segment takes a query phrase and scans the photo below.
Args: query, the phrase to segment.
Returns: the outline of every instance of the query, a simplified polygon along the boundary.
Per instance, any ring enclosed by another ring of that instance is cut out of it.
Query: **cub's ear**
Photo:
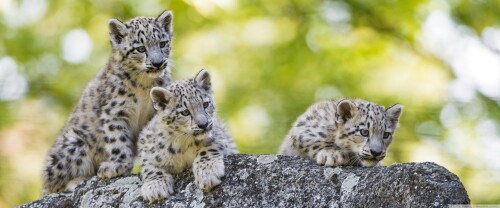
[[[114,47],[123,43],[124,40],[128,33],[128,30],[125,24],[119,20],[117,19],[110,19],[108,22],[108,23],[110,38],[113,47]]]
[[[166,10],[162,12],[156,19],[157,24],[164,28],[167,33],[171,36],[173,32],[173,28],[172,24],[173,20],[173,13],[170,11]]]
[[[337,105],[337,113],[343,121],[344,122],[352,118],[356,115],[358,109],[357,108],[353,102],[349,100],[341,100]]]
[[[390,107],[386,109],[386,114],[392,122],[397,123],[402,112],[403,108],[403,106],[399,104],[395,104]]]
[[[156,110],[160,111],[161,110],[165,110],[165,109],[167,105],[170,101],[170,92],[168,92],[165,88],[159,87],[153,87],[150,92],[150,96],[153,102],[153,106]]]
[[[195,77],[194,80],[195,84],[203,89],[207,91],[211,91],[212,88],[211,79],[210,73],[205,69],[201,69]]]

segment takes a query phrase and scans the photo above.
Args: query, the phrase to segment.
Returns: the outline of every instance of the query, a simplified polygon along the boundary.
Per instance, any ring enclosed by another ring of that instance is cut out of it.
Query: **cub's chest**
[[[174,173],[176,173],[181,172],[190,167],[191,167],[196,157],[197,153],[197,148],[193,147],[192,147],[185,149],[181,149],[179,153],[179,151],[173,154],[170,152],[163,156],[170,158],[166,160],[166,166]]]
[[[135,96],[136,102],[131,102],[131,105],[129,105],[131,114],[129,120],[130,118],[130,122],[132,133],[134,138],[136,138],[142,129],[147,123],[151,118],[153,116],[154,110],[152,106],[152,102],[149,96],[149,91],[145,90],[137,90]]]

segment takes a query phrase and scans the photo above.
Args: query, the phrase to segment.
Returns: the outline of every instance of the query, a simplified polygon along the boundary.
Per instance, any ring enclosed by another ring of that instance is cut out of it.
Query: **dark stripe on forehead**
[[[145,41],[145,35],[144,31],[139,31],[137,37],[138,41],[139,40],[143,45]]]
[[[196,107],[198,102],[197,103],[194,97],[190,97],[192,98],[188,98],[188,100],[192,107],[193,105],[194,109]]]
[[[161,36],[161,32],[156,28],[153,28],[153,33],[155,38],[156,36],[156,39],[161,39],[160,34]]]

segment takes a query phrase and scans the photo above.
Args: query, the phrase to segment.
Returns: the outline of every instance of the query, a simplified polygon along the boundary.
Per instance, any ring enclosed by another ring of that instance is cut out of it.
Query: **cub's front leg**
[[[133,161],[134,153],[132,149],[134,147],[131,136],[131,131],[129,123],[129,118],[123,109],[108,107],[111,109],[106,111],[100,119],[101,125],[101,132],[103,132],[104,150],[106,156],[106,160],[100,164],[97,174],[100,178],[107,179],[130,174],[133,167]]]
[[[326,149],[320,149],[317,153],[314,159],[319,165],[332,166],[337,166],[344,165],[348,164],[348,154],[345,152],[339,150],[328,148],[324,148]]]
[[[141,167],[141,176],[143,183],[141,190],[142,195],[144,199],[151,203],[162,200],[169,197],[170,195],[174,193],[173,186],[174,188],[174,181],[172,175],[168,174],[161,168],[151,165],[146,165]]]
[[[210,191],[214,187],[221,183],[221,177],[223,177],[225,173],[225,168],[223,158],[222,145],[214,144],[212,144],[201,148],[197,153],[197,155],[193,163],[193,173],[195,178],[195,182],[199,188],[205,191]]]

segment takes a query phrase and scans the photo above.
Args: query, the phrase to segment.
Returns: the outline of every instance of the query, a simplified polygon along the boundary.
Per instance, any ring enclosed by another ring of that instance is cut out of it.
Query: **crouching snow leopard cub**
[[[157,113],[140,134],[138,142],[138,157],[141,167],[140,177],[143,182],[142,189],[143,198],[150,202],[161,200],[173,193],[174,182],[171,173],[178,173],[192,166],[196,184],[200,189],[208,190],[220,183],[220,179],[225,173],[223,160],[224,156],[237,153],[236,148],[229,133],[216,116],[213,100],[210,74],[207,70],[202,70],[192,79],[177,81],[165,88],[155,87],[151,90],[151,98]]]
[[[309,158],[321,165],[332,166],[348,165],[370,167],[377,165],[386,156],[386,151],[392,140],[403,107],[398,103],[386,109],[381,106],[370,102],[358,99],[353,100],[347,99],[342,100],[324,101],[314,104],[303,114],[296,121],[283,142],[280,148],[280,154],[285,155],[296,155]]]
[[[108,23],[112,48],[112,53],[108,62],[88,85],[61,132],[47,155],[42,175],[43,181],[43,195],[72,189],[84,179],[97,175],[105,179],[127,174],[132,170],[136,139],[143,126],[152,118],[154,111],[149,96],[150,89],[155,86],[165,86],[171,82],[170,73],[167,67],[171,49],[170,44],[172,37],[172,15],[171,11],[165,11],[156,18],[146,17],[138,17],[124,23],[116,19],[111,19]]]

